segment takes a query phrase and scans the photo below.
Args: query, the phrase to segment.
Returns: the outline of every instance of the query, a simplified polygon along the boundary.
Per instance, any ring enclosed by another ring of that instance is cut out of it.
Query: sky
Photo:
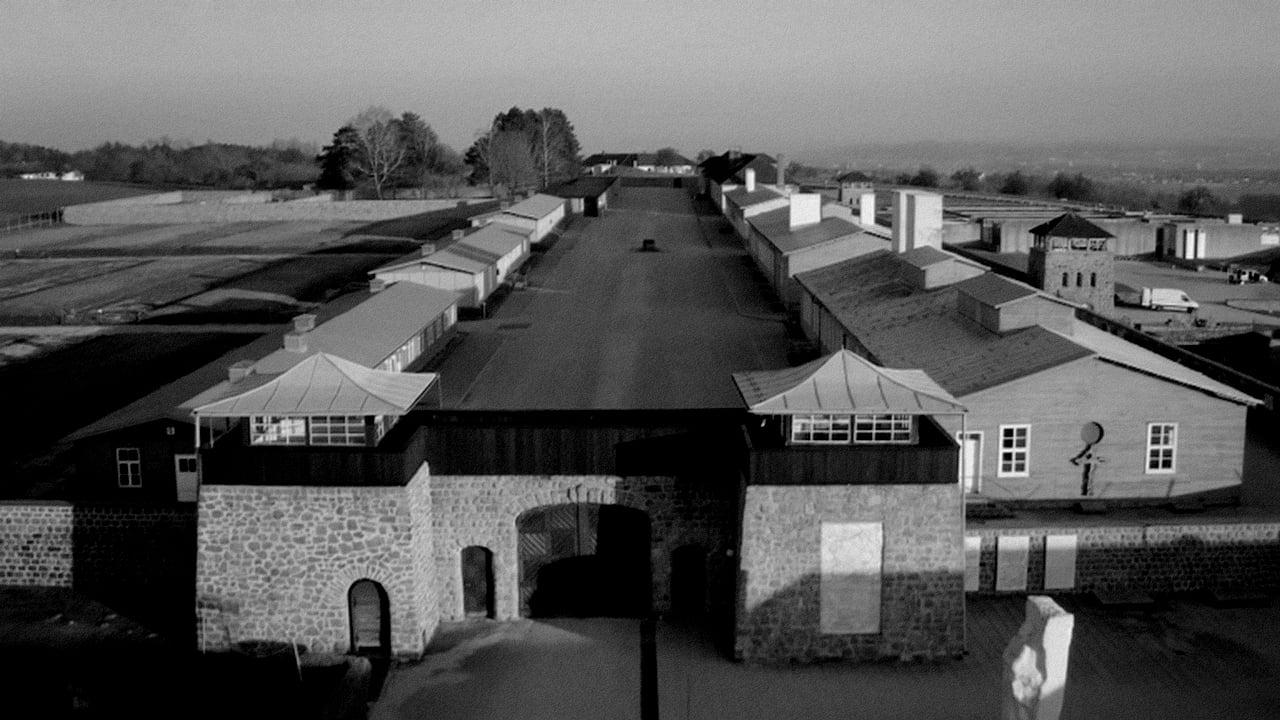
[[[671,145],[691,156],[704,147],[784,152],[792,157],[823,148],[862,144],[968,140],[1016,143],[1280,138],[1280,5],[1269,0],[1057,0],[1052,3],[1003,0],[840,2],[760,2],[508,0],[408,2],[213,2],[102,0],[76,2],[0,0],[0,139],[76,150],[108,141],[136,143],[160,138],[257,144],[291,138],[323,143],[348,119],[372,104],[420,114],[448,144],[463,150],[496,113],[513,106],[562,108],[573,123],[584,152],[652,150]]]

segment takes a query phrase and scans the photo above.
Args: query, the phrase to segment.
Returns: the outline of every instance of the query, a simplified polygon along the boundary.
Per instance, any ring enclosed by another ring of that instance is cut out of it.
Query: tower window
[[[1062,275],[1062,286],[1065,287],[1069,286],[1069,273],[1065,272]]]
[[[1079,272],[1076,275],[1076,287],[1083,287],[1083,274]]]
[[[1096,272],[1091,272],[1090,277],[1090,286],[1097,288],[1097,276]]]

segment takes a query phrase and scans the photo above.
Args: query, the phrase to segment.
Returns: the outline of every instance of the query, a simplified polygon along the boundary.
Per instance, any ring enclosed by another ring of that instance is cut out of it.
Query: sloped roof
[[[757,174],[757,181],[770,184],[776,181],[776,161],[771,156],[764,154],[741,153],[734,158],[728,152],[708,158],[700,164],[704,176],[717,183],[724,183],[729,180],[744,181],[740,173],[748,167],[755,169]]]
[[[902,260],[918,268],[926,268],[936,264],[952,260],[962,260],[959,256],[946,252],[932,246],[923,246],[900,254]]]
[[[1038,325],[1002,333],[992,332],[958,314],[957,305],[962,285],[991,301],[1030,296],[997,283],[973,283],[987,276],[1005,280],[992,274],[925,291],[900,281],[898,271],[902,258],[888,251],[881,251],[795,276],[817,302],[834,314],[847,331],[870,353],[872,360],[884,366],[919,368],[957,398],[1086,358],[1098,358],[1234,401],[1251,404],[1259,401],[1186,367],[1076,319],[1070,337]],[[1010,282],[1014,289],[1026,287]]]
[[[245,417],[257,415],[402,415],[408,412],[437,379],[436,374],[397,373],[373,370],[325,353],[315,353],[284,373],[244,391],[192,407],[193,415],[221,417]],[[238,384],[227,388],[234,393]]]
[[[589,156],[583,160],[583,165],[590,165],[614,163],[624,163],[632,161],[636,158],[636,153],[597,153]]]
[[[563,208],[565,199],[540,193],[532,196],[503,210],[502,213],[534,219],[541,219],[553,213],[558,208]]]
[[[725,198],[740,208],[744,208],[761,203],[782,199],[787,197],[767,186],[758,186],[754,192],[748,192],[745,187],[739,187],[725,194]]]
[[[399,270],[424,265],[430,265],[475,275],[483,274],[488,268],[495,266],[494,259],[477,259],[473,253],[456,252],[450,247],[432,253],[424,257],[419,253],[414,253],[371,271],[370,275],[377,276],[381,273]]]
[[[608,191],[618,180],[616,176],[607,175],[601,176],[579,177],[554,185],[547,189],[547,194],[563,198],[575,198],[598,197]]]
[[[1258,406],[1262,401],[1172,360],[1134,344],[1085,322],[1077,322],[1073,329],[1072,340],[1091,349],[1103,359],[1116,364],[1151,374],[1243,404]]]
[[[1038,295],[1035,289],[991,272],[980,275],[954,284],[957,290],[986,304],[996,307],[1021,299]]]
[[[964,412],[965,408],[921,370],[881,368],[846,349],[798,367],[783,370],[734,373],[733,378],[750,412],[763,415],[783,415],[807,413],[909,414],[927,414]]]
[[[374,367],[459,300],[456,292],[408,282],[395,282],[350,310],[318,325],[306,335],[308,351],[328,353],[365,367]],[[278,345],[276,351],[255,363],[255,373],[270,374],[283,372],[304,359],[307,354],[286,350]]]
[[[1030,229],[1029,233],[1034,236],[1075,238],[1114,238],[1112,234],[1074,213],[1067,212]]]
[[[522,248],[525,242],[529,240],[529,231],[503,225],[499,222],[489,224],[470,234],[465,236],[448,248],[464,255],[467,248],[473,248],[482,252],[496,260]],[[483,256],[474,258],[484,260]]]
[[[790,207],[785,207],[765,212],[749,218],[748,222],[778,250],[785,254],[850,236],[852,241],[864,243],[868,252],[885,248],[885,241],[865,233],[857,226],[842,218],[834,217],[823,218],[820,222],[805,225],[792,229],[790,225]]]

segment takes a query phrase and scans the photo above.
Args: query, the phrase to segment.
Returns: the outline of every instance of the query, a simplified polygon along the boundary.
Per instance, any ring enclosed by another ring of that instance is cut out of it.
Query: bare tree
[[[386,107],[371,106],[347,123],[355,130],[355,152],[352,164],[354,169],[372,182],[377,198],[382,200],[384,187],[396,171],[405,161],[407,153],[398,121]]]

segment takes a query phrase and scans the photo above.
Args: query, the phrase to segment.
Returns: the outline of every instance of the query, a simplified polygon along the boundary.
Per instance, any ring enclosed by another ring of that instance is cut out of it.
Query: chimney
[[[911,194],[909,205],[911,239],[910,244],[911,249],[928,246],[941,250],[943,227],[942,196],[936,193],[921,191]]]
[[[859,221],[864,225],[871,226],[876,224],[876,196],[874,192],[863,192],[858,196],[859,214]]]
[[[239,360],[228,367],[228,379],[230,383],[234,384],[244,379],[253,374],[254,362],[250,360]]]
[[[781,190],[785,187],[785,156],[779,153],[776,157],[776,187]]]
[[[745,188],[748,193],[756,192],[756,174],[755,170],[751,168],[747,168],[745,171]]]
[[[1226,216],[1226,220],[1227,224],[1238,225],[1243,223],[1243,218],[1242,214],[1238,213],[1231,213]]]
[[[300,353],[304,353],[308,350],[307,341],[307,337],[305,333],[291,332],[284,335],[284,349],[291,352]]]
[[[460,228],[452,230],[452,240],[457,241],[462,239],[466,236],[466,231]]]
[[[292,318],[295,333],[305,333],[315,328],[316,316],[313,314],[301,314]]]
[[[818,223],[822,221],[821,195],[814,193],[796,193],[789,196],[790,205],[789,212],[789,227],[793,229],[805,225]]]
[[[731,147],[725,152],[729,160],[737,160],[740,156],[740,148],[736,147]]]
[[[387,288],[387,282],[384,278],[374,277],[369,281],[369,293],[378,293]]]
[[[898,190],[894,192],[892,207],[892,220],[891,224],[892,234],[892,249],[894,253],[904,253],[911,248],[909,239],[910,235],[910,230],[908,226],[908,199],[911,191]]]
[[[427,257],[435,253],[437,249],[435,244],[430,242],[425,242],[420,247],[420,253],[421,257]]]

